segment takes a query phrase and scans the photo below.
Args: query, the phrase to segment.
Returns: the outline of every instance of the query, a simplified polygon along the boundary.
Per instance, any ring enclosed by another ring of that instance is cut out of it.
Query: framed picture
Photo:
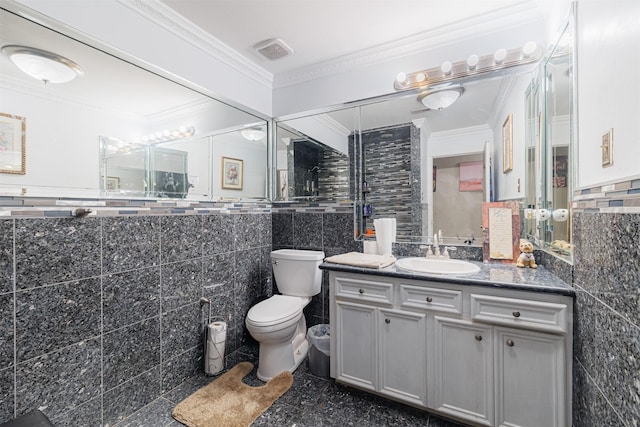
[[[610,166],[613,164],[612,153],[612,147],[613,129],[609,129],[607,132],[602,135],[602,143],[601,147],[602,153],[602,167]]]
[[[221,187],[224,189],[229,189],[242,190],[243,184],[243,160],[231,158],[222,157],[222,182]]]
[[[503,173],[510,172],[513,168],[513,135],[512,114],[509,114],[503,125],[502,132],[503,154]]]
[[[120,189],[120,178],[116,177],[106,177],[105,190],[108,191],[115,191]]]
[[[484,165],[482,161],[477,161],[473,162],[463,162],[459,164],[459,192],[474,191],[483,191],[483,185]]]
[[[4,113],[0,113],[0,173],[21,174],[26,174],[26,118]]]

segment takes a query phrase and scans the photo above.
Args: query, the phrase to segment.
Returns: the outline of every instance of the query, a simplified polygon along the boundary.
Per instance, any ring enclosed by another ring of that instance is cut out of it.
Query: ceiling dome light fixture
[[[76,63],[66,58],[51,52],[27,46],[13,45],[5,45],[1,50],[3,55],[9,58],[21,71],[30,76],[45,83],[65,83],[71,81],[77,77],[84,75],[84,70]]]
[[[464,87],[449,87],[442,89],[423,93],[418,96],[418,100],[427,108],[431,110],[441,110],[449,107],[454,104],[464,91]]]
[[[262,128],[258,127],[252,127],[250,128],[242,129],[240,132],[242,136],[246,139],[250,141],[257,141],[263,139],[266,133]]]

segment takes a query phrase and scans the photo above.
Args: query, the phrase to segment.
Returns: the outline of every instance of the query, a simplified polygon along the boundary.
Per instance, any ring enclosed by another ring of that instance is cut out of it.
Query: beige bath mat
[[[200,389],[178,404],[174,409],[172,414],[175,419],[190,427],[247,427],[274,402],[291,387],[293,380],[292,374],[286,371],[276,376],[263,386],[253,387],[244,384],[241,379],[253,370],[253,365],[248,362],[241,362],[224,374],[208,385]]]

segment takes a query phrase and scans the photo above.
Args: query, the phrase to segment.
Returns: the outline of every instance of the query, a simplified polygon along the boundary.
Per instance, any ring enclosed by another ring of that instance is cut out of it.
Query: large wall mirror
[[[574,52],[574,13],[570,13],[565,25],[554,43],[550,48],[541,67],[538,77],[532,84],[527,95],[528,126],[527,139],[527,198],[524,219],[526,237],[536,242],[538,246],[570,262],[572,257],[571,214],[571,201],[574,185],[575,156],[574,154],[576,135]]]
[[[77,63],[83,70],[82,75],[66,83],[47,83],[27,75],[10,60],[6,49],[0,57],[0,113],[23,118],[26,125],[26,173],[0,173],[0,192],[4,195],[58,197],[178,198],[196,200],[244,200],[265,199],[268,195],[268,125],[267,121],[116,57],[4,9],[0,9],[0,46],[19,45],[55,53]]]

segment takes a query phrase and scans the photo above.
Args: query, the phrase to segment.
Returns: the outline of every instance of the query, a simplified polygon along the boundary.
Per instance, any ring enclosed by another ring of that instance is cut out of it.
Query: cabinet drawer
[[[402,308],[408,308],[441,312],[462,315],[462,292],[450,290],[426,287],[422,287],[400,284],[400,302]]]
[[[377,305],[390,306],[393,304],[393,283],[387,282],[371,281],[337,277],[335,280],[335,286],[336,298],[362,302],[372,303]]]
[[[474,294],[471,294],[471,315],[473,320],[489,323],[513,326],[549,332],[562,333],[567,333],[567,306],[563,304],[507,298]]]

